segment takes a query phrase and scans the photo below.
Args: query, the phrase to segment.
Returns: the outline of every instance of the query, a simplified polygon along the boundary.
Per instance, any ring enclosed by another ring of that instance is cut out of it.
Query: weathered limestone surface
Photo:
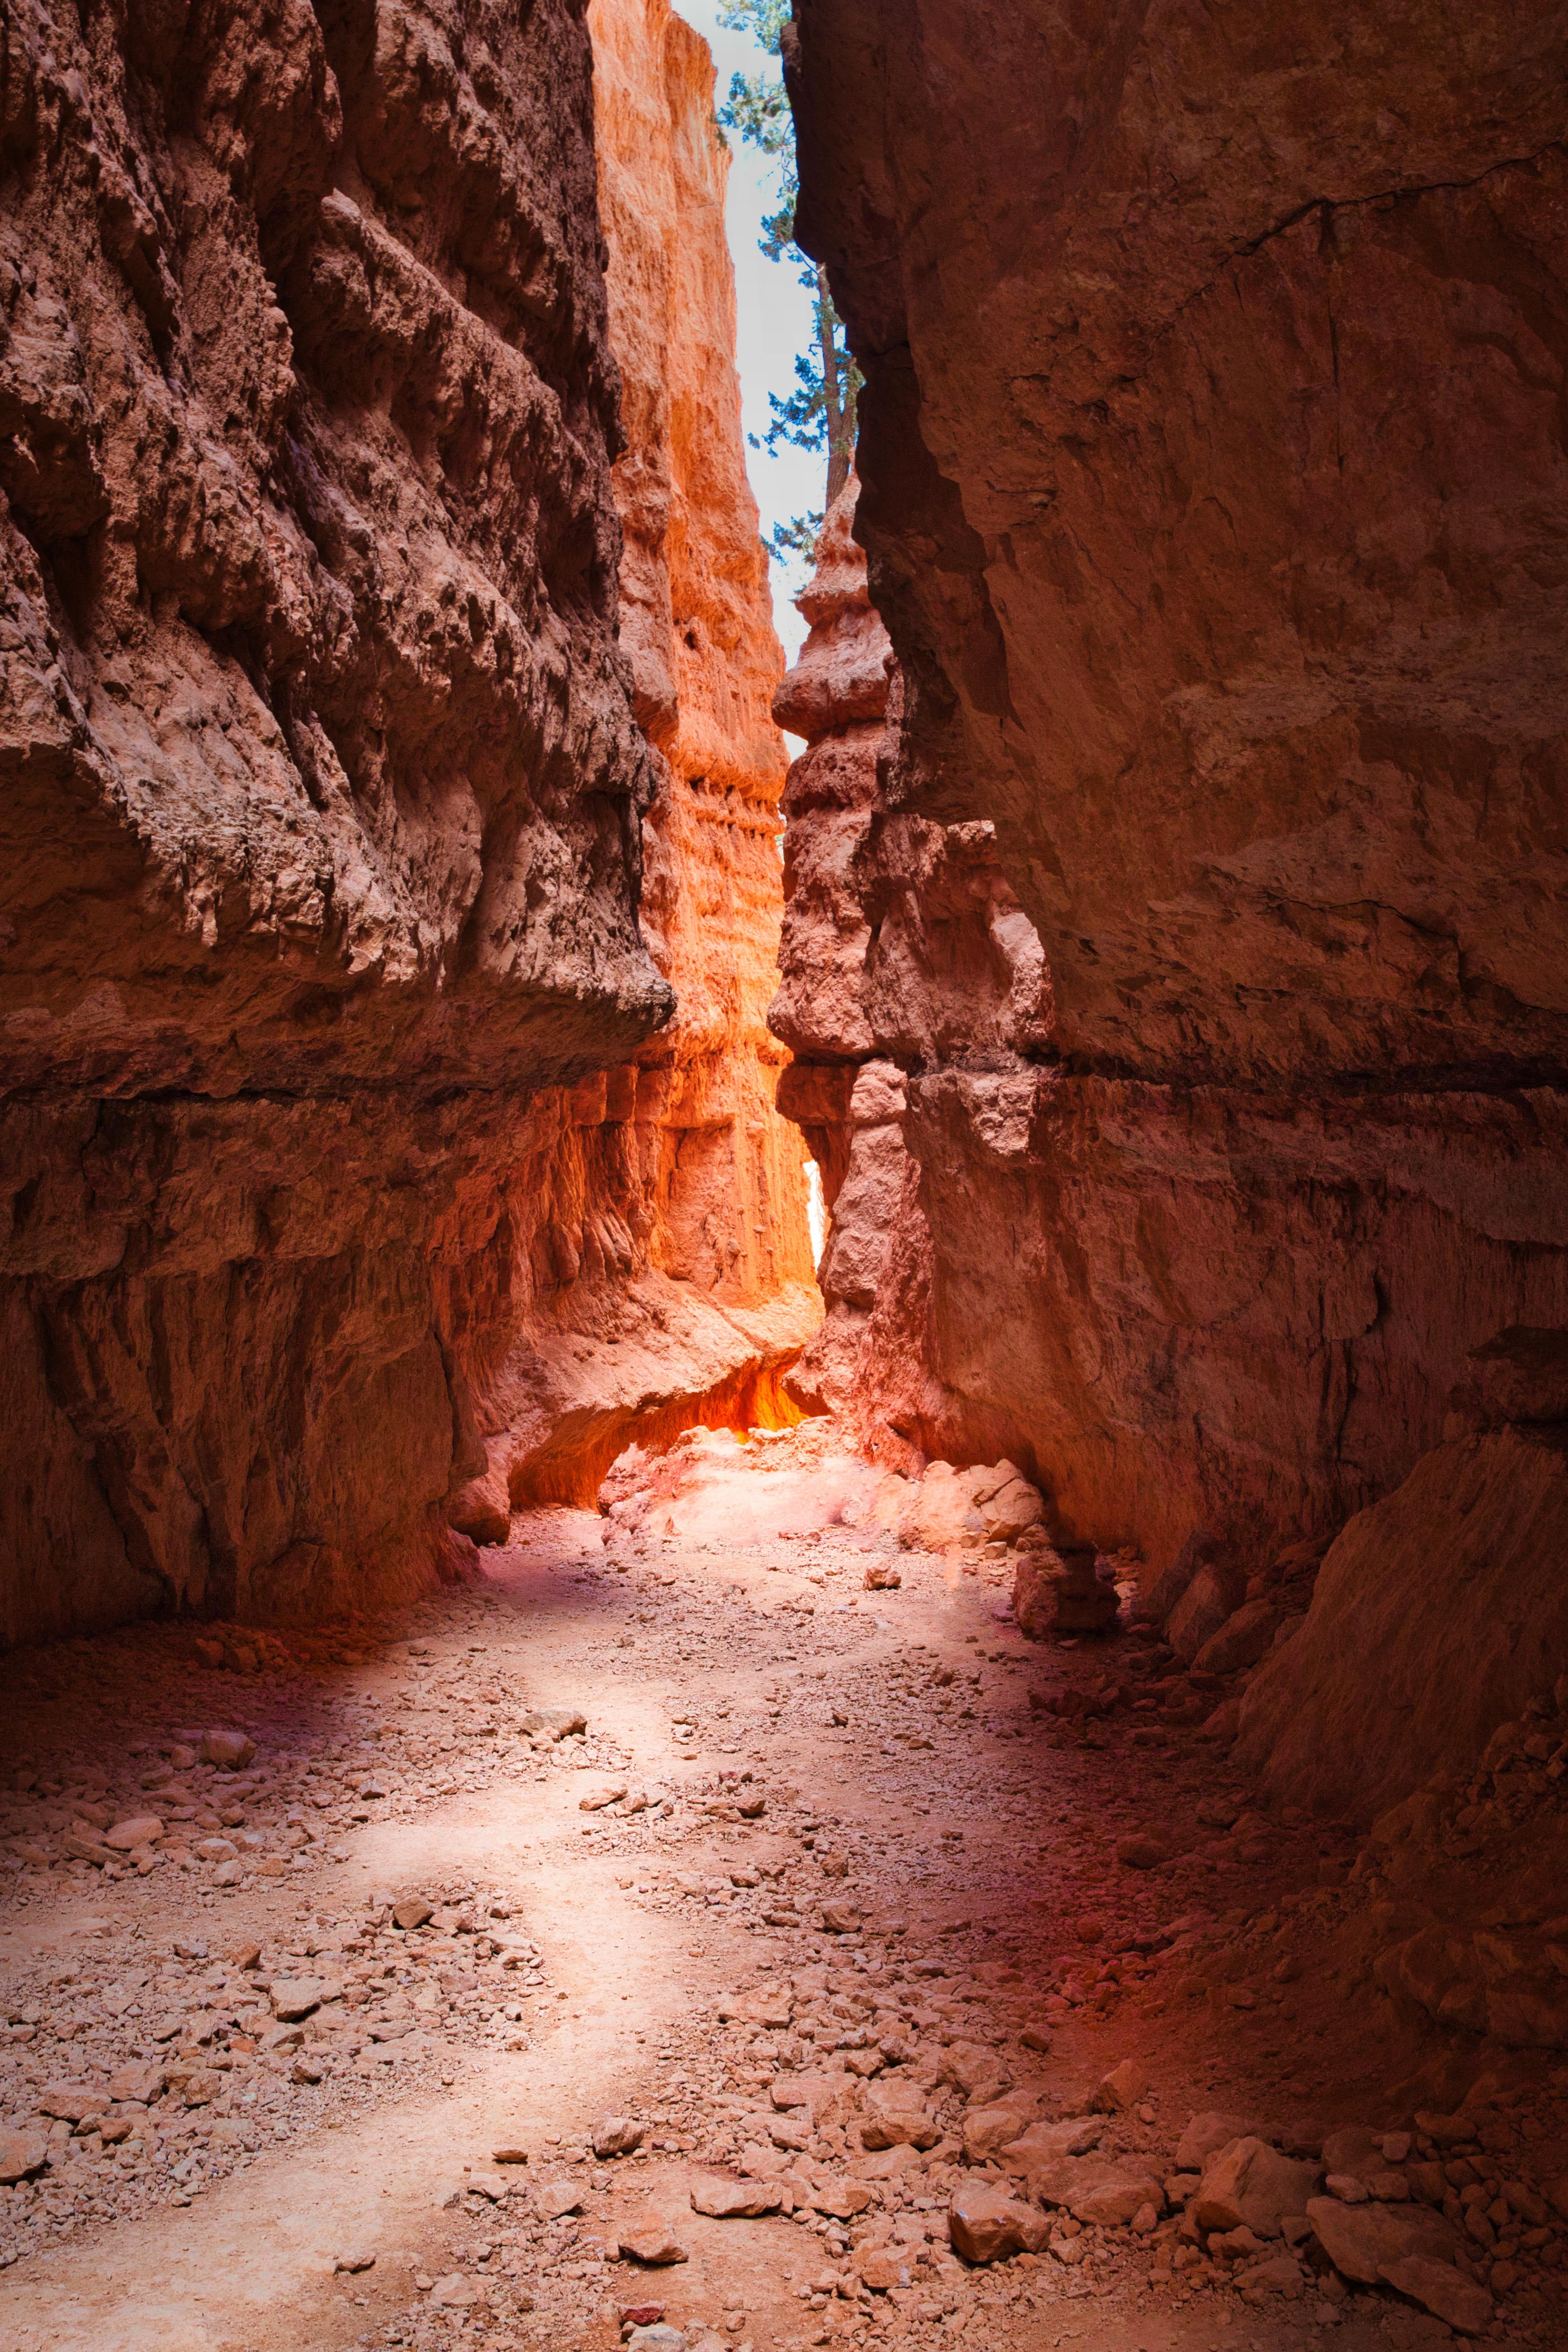
[[[609,468],[622,447],[596,189],[590,38],[572,0],[280,6],[9,14],[0,30],[0,1306],[2,1636],[15,1638],[174,1604],[240,1614],[332,1607],[431,1575],[452,1557],[447,1501],[487,1467],[486,1421],[514,1333],[542,1297],[634,1267],[657,1229],[675,1275],[724,1274],[760,1320],[757,1363],[777,1361],[765,1234],[741,1280],[705,1199],[734,1108],[711,1068],[669,1118],[671,1077],[631,1059],[673,1009],[661,909],[657,961],[637,931],[642,812],[670,784],[637,723],[632,660],[617,642],[619,530]],[[742,1380],[747,1349],[727,1324],[722,1372]]]
[[[965,1202],[943,1202],[931,1180],[951,1143],[964,1167],[960,1192],[973,1186],[973,1158],[1016,1153],[1016,1103],[1032,1101],[1037,1074],[1028,1057],[1050,1038],[1050,990],[1037,936],[1000,869],[993,828],[982,821],[943,826],[889,806],[886,785],[897,748],[902,685],[886,634],[869,602],[865,560],[851,533],[858,485],[853,477],[824,523],[813,580],[799,603],[811,634],[773,706],[782,723],[808,740],[786,786],[786,912],[772,1024],[797,1054],[780,1088],[780,1102],[803,1125],[822,1171],[832,1222],[819,1275],[827,1313],[793,1381],[801,1394],[841,1414],[873,1457],[910,1465],[921,1453],[984,1458],[989,1356],[1009,1339],[984,1312],[972,1340],[978,1373],[963,1394],[952,1384],[958,1333],[944,1306],[952,1274],[969,1260],[1011,1306],[1007,1262],[984,1268],[997,1227],[964,1234]]]
[[[626,1065],[534,1115],[545,1129],[514,1217],[529,1261],[517,1276],[523,1311],[484,1388],[487,1474],[458,1504],[457,1522],[477,1535],[503,1533],[509,1500],[592,1499],[607,1465],[628,1441],[670,1434],[694,1418],[745,1426],[796,1417],[779,1381],[822,1317],[811,1259],[801,1138],[773,1107],[784,1051],[765,1028],[783,906],[779,804],[786,755],[768,706],[783,668],[740,425],[733,278],[722,222],[729,159],[713,129],[714,68],[707,45],[660,0],[591,0],[600,207],[607,245],[610,341],[621,374],[626,445],[613,478],[623,525],[621,645],[632,662],[637,715],[660,755],[658,789],[643,819],[643,937],[679,1005],[676,1020]]]
[[[837,1058],[884,1051],[904,1069],[928,1255],[910,1268],[904,1352],[931,1377],[889,1391],[889,1416],[919,1444],[969,1460],[1005,1452],[1041,1479],[1068,1528],[1163,1564],[1205,1526],[1258,1566],[1390,1490],[1440,1435],[1447,1394],[1470,1350],[1503,1327],[1568,1321],[1568,911],[1562,673],[1568,483],[1558,425],[1568,312],[1563,23],[1540,7],[1423,8],[1389,18],[1347,4],[1300,22],[1064,16],[1032,0],[798,0],[785,61],[801,137],[803,238],[826,262],[864,373],[857,530],[904,681],[898,745],[883,761],[883,825],[984,822],[1050,972],[1050,1034],[1005,1069],[838,1029]]]

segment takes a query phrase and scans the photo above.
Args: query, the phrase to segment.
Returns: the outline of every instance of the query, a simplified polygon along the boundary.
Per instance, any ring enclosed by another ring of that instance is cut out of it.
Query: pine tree
[[[812,299],[816,348],[795,355],[796,389],[786,398],[769,393],[773,421],[763,438],[751,436],[752,445],[775,451],[781,442],[826,454],[826,506],[831,506],[849,477],[855,445],[855,397],[861,382],[831,297],[826,271],[794,243],[794,221],[798,188],[794,127],[780,68],[774,68],[751,77],[735,73],[718,121],[777,163],[779,208],[763,221],[760,249],[773,261],[793,259]],[[749,32],[771,57],[777,58],[791,0],[719,0],[719,19],[729,29]],[[782,559],[809,556],[824,516],[820,511],[793,518],[773,531],[772,549]]]

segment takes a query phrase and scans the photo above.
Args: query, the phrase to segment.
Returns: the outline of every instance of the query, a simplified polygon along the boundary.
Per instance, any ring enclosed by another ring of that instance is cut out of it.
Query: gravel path
[[[572,2352],[619,2344],[630,2323],[674,2326],[689,2352],[852,2343],[1064,2346],[1083,2352],[1425,2346],[1448,2331],[1409,2302],[1286,2262],[1282,2243],[1229,2252],[1182,2230],[1178,2146],[1193,2117],[1215,2110],[1307,2158],[1337,2126],[1384,2123],[1387,2086],[1433,2053],[1402,2044],[1370,1985],[1353,1840],[1267,1811],[1229,1776],[1154,1646],[1131,1640],[1041,1653],[1007,1622],[1005,1587],[950,1559],[904,1553],[899,1590],[867,1591],[868,1543],[841,1528],[763,1549],[605,1544],[595,1516],[552,1511],[514,1521],[512,1544],[395,1627],[301,1637],[150,1627],[12,1658],[2,1671],[8,1868],[0,1935],[0,2144],[21,2178],[0,2192],[0,2345],[194,2352],[470,2342]],[[1081,2162],[1153,2187],[1136,2221],[1037,2217],[1038,2249],[975,2265],[952,2246],[954,2193],[1022,2193],[983,2117],[1001,2111],[1005,2137],[1089,2115]],[[1543,2179],[1564,2167],[1563,2071],[1542,2062],[1501,2086],[1475,2162]],[[1543,2347],[1565,2341],[1555,2215],[1488,2337]],[[904,2100],[921,2126],[879,2126]]]

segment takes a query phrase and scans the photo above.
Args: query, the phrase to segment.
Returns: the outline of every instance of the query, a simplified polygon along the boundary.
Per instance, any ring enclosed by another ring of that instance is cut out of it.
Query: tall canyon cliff
[[[638,1065],[702,961],[678,946],[686,885],[766,923],[763,851],[692,854],[673,815],[652,821],[653,955],[637,928],[644,814],[670,802],[673,772],[640,729],[648,687],[618,641],[618,400],[594,140],[594,53],[580,8],[337,0],[226,8],[10,9],[0,25],[0,1308],[5,1323],[0,1630],[11,1639],[173,1606],[248,1614],[336,1606],[430,1576],[449,1559],[448,1510],[468,1520],[525,1376],[530,1323],[611,1354],[626,1341],[613,1302],[654,1265],[668,1287],[626,1313],[655,1342],[617,1402],[623,1416],[728,1381],[735,1402],[790,1352],[779,1296],[808,1273],[797,1150],[767,1126],[765,1060],[744,1005],[720,994]],[[710,350],[712,414],[735,456],[680,507],[688,570],[634,547],[633,614],[663,561],[679,620],[710,540],[725,585],[689,616],[744,635],[751,692],[708,712],[763,824],[781,764],[764,727],[773,648],[742,472],[730,352]],[[648,96],[667,143],[703,152],[707,95],[696,63]],[[658,421],[639,398],[629,467],[659,468]],[[744,1213],[702,1159],[744,1152]],[[700,733],[680,674],[660,724]],[[720,268],[713,163],[706,267]]]
[[[606,1078],[558,1101],[562,1139],[541,1161],[541,1182],[561,1193],[547,1218],[549,1250],[521,1279],[523,1311],[484,1384],[489,1473],[458,1505],[458,1523],[499,1534],[510,1499],[592,1499],[608,1463],[630,1438],[668,1434],[695,1418],[746,1425],[797,1417],[780,1380],[821,1318],[810,1248],[801,1139],[773,1104],[784,1053],[765,1026],[783,909],[779,805],[786,758],[769,705],[783,667],[741,431],[733,278],[723,224],[729,158],[714,126],[714,68],[706,43],[661,0],[592,0],[595,131],[613,352],[620,369],[626,446],[612,478],[624,532],[619,641],[631,664],[636,715],[658,753],[658,790],[643,818],[642,929],[654,962],[677,996],[676,1020]]]
[[[895,660],[887,720],[833,655],[846,551],[830,527],[815,637],[779,708],[820,738],[793,775],[782,1028],[801,1057],[785,1097],[845,1183],[823,1273],[830,1318],[805,1368],[847,1402],[873,1451],[986,1461],[1004,1450],[1043,1482],[1062,1537],[1138,1549],[1151,1580],[1206,1558],[1230,1597],[1331,1551],[1307,1626],[1261,1671],[1244,1716],[1247,1751],[1337,1807],[1397,1794],[1548,1690],[1561,1648],[1560,1532],[1568,1520],[1559,1334],[1568,1323],[1568,717],[1557,654],[1568,619],[1568,473],[1560,428],[1568,341],[1568,200],[1563,20],[1529,5],[1377,15],[1348,0],[1304,26],[1254,13],[1066,16],[1032,0],[796,0],[784,50],[800,145],[802,242],[826,264],[862,372],[857,537]],[[1505,1494],[1531,1499],[1508,1532]]]
[[[1568,1311],[1563,1068],[1568,1066],[1568,906],[1560,666],[1568,480],[1557,426],[1565,344],[1563,27],[1527,10],[1421,11],[1377,29],[1352,5],[1278,38],[1264,18],[1196,26],[1165,15],[1069,26],[1047,8],[923,0],[910,8],[799,0],[785,57],[801,141],[803,237],[826,261],[863,371],[858,531],[902,673],[903,715],[884,770],[888,810],[949,826],[984,821],[1048,965],[1052,1019],[1007,1069],[923,1080],[920,1150],[939,1249],[929,1395],[893,1412],[919,1444],[1019,1450],[1081,1532],[1166,1558],[1196,1525],[1218,1526],[1253,1552],[1339,1524],[1434,1443],[1469,1351],[1507,1326],[1560,1324]]]

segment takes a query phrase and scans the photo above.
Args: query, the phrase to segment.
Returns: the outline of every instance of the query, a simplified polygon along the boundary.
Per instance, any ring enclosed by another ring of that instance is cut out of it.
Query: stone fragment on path
[[[164,1824],[161,1818],[153,1814],[130,1815],[104,1832],[102,1843],[115,1853],[131,1853],[141,1847],[148,1846],[165,1834]]]
[[[1319,2184],[1319,2167],[1313,2163],[1288,2158],[1257,2137],[1241,2137],[1214,2153],[1206,2162],[1196,2195],[1195,2216],[1200,2230],[1227,2231],[1245,2227],[1265,2240],[1279,2237],[1286,2218],[1305,2216]]]
[[[1037,2103],[1032,2095],[1015,2094],[1006,2100],[988,2105],[970,2108],[963,2120],[963,2142],[965,2153],[973,2162],[980,2160],[1017,2141],[1035,2118]]]
[[[1138,2059],[1130,2057],[1121,2062],[1102,2078],[1089,2104],[1095,2112],[1120,2114],[1127,2112],[1142,2097],[1148,2087],[1150,2079],[1146,2069]]]
[[[427,2300],[433,2306],[465,2310],[479,2299],[480,2288],[477,2282],[461,2273],[453,2273],[437,2279],[430,2290]]]
[[[860,2133],[864,2146],[872,2151],[903,2145],[929,2149],[942,2137],[918,2086],[900,2076],[868,2085]]]
[[[814,2187],[809,2200],[812,2209],[830,2218],[847,2221],[865,2212],[873,2201],[873,2189],[865,2182],[847,2179],[819,2179]]]
[[[617,2232],[621,2252],[647,2267],[664,2267],[686,2263],[689,2257],[687,2250],[667,2221],[658,2218],[648,2218]]]
[[[58,2080],[47,2083],[34,2095],[32,2103],[39,2113],[76,2125],[106,2112],[111,2101],[104,2091],[88,2084]]]
[[[342,1995],[342,1984],[318,1979],[279,1979],[272,1985],[271,1997],[274,2013],[280,2021],[287,2023],[299,2022],[310,2016],[324,2001]]]
[[[898,1590],[901,1588],[901,1571],[896,1567],[879,1563],[874,1563],[867,1567],[864,1577],[864,1589],[870,1591]]]
[[[43,2135],[33,2129],[0,2129],[0,2185],[12,2186],[42,2168],[47,2158],[47,2146]]]
[[[508,2145],[493,2148],[490,2160],[499,2165],[510,2166],[526,2164],[530,2161],[528,2150],[519,2146]]]
[[[625,2340],[628,2352],[687,2352],[687,2340],[683,2332],[661,2321],[650,2325],[634,2327]]]
[[[1011,2074],[996,2053],[987,2046],[965,2042],[953,2042],[943,2054],[939,2080],[960,2091],[972,2103],[990,2104],[1011,2087]]]
[[[110,2075],[108,2085],[110,2099],[116,2103],[147,2105],[159,2096],[163,2087],[165,2079],[163,2068],[155,2063],[136,2063],[121,2067]]]
[[[755,2180],[737,2181],[715,2178],[699,2180],[690,2189],[691,2209],[706,2217],[722,2219],[758,2218],[779,2211],[783,2201],[783,2191],[772,2183]]]
[[[1003,2146],[999,2158],[1007,2171],[1022,2176],[1030,2194],[1035,2194],[1035,2178],[1073,2158],[1086,2154],[1097,2146],[1106,2126],[1100,2117],[1079,2117],[1057,2122],[1035,2122],[1014,2141]]]
[[[1478,2336],[1489,2329],[1493,2315],[1493,2300],[1487,2289],[1464,2276],[1450,2263],[1412,2254],[1381,2265],[1380,2278],[1460,2334]]]
[[[645,2126],[632,2118],[605,2115],[594,2128],[590,2142],[595,2156],[604,2159],[633,2154],[640,2146],[645,2135]]]
[[[971,2263],[986,2264],[1023,2251],[1038,2252],[1047,2244],[1050,2229],[1046,2218],[1032,2207],[979,2181],[964,2181],[952,2194],[948,2215],[950,2240],[955,2251]]]
[[[855,2268],[863,2284],[874,2293],[886,2293],[895,2288],[907,2289],[912,2284],[910,2251],[894,2246],[878,2247],[862,2246],[854,2256]]]
[[[393,1906],[392,1919],[396,1927],[406,1932],[426,1925],[433,1916],[433,1906],[418,1897],[405,1897]]]
[[[627,1794],[627,1785],[624,1780],[592,1783],[579,1798],[579,1810],[586,1811],[599,1811],[621,1801]]]
[[[1448,2262],[1458,2243],[1456,2231],[1440,2214],[1425,2207],[1373,2203],[1349,2206],[1331,2197],[1316,2197],[1307,2201],[1306,2215],[1321,2246],[1342,2277],[1369,2285],[1379,2284],[1385,2267],[1414,2257],[1436,2263]]]
[[[568,1708],[549,1708],[531,1711],[521,1717],[517,1725],[519,1734],[539,1744],[556,1744],[567,1738],[587,1732],[586,1717],[581,1711]]]
[[[1027,2182],[1032,2193],[1046,2204],[1063,2208],[1080,2222],[1111,2228],[1131,2221],[1145,2202],[1153,2204],[1157,2213],[1164,2210],[1164,2184],[1134,2158],[1124,2164],[1091,2157],[1033,2168]]]
[[[583,2190],[570,2179],[557,2179],[542,2183],[534,2190],[533,2208],[542,2219],[557,2220],[582,2210]]]
[[[205,1732],[201,1741],[200,1751],[202,1761],[224,1769],[237,1770],[253,1759],[257,1751],[255,1742],[244,1734],[237,1731],[214,1728]]]
[[[360,2274],[374,2268],[377,2257],[373,2252],[354,2250],[339,2254],[334,2263],[334,2271],[339,2273]]]
[[[1201,2172],[1210,2157],[1233,2141],[1247,2136],[1254,2128],[1247,2119],[1225,2112],[1206,2111],[1191,2117],[1177,2145],[1176,2164],[1178,2170]]]
[[[1161,1841],[1148,1834],[1137,1834],[1120,1840],[1116,1847],[1117,1860],[1125,1867],[1144,1871],[1160,1867],[1170,1859],[1170,1851]]]
[[[118,1858],[114,1853],[96,1837],[72,1832],[61,1836],[61,1852],[67,1857],[86,1862],[97,1868],[102,1868]],[[29,1847],[26,1857],[40,1864],[46,1864],[49,1858],[42,1847]]]

